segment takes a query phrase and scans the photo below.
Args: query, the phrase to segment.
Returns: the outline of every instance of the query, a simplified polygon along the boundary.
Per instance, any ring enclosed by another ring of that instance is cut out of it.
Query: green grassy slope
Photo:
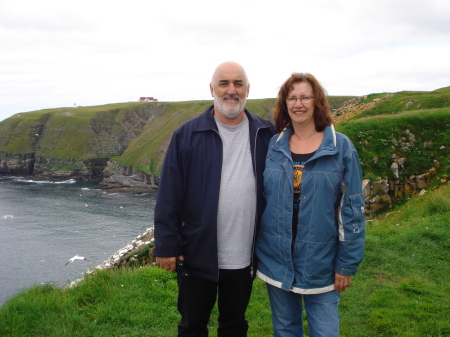
[[[399,171],[402,176],[407,178],[411,176],[424,173],[433,166],[433,161],[438,160],[441,165],[439,174],[450,174],[449,162],[450,158],[450,107],[438,109],[420,110],[401,112],[394,115],[382,115],[348,120],[337,125],[336,130],[346,134],[352,140],[359,154],[363,167],[363,175],[368,178],[386,177],[390,179],[396,179],[390,168],[393,161],[393,154],[400,158],[405,158],[404,168]]]
[[[17,114],[4,121],[0,122],[0,151],[9,152],[7,153],[23,154],[35,152],[35,147],[38,140],[38,136],[41,134],[46,123],[51,116],[53,110],[41,110],[32,112]]]
[[[17,154],[34,153],[38,156],[77,159],[105,157],[113,153],[106,145],[109,139],[121,131],[123,118],[126,113],[134,108],[138,108],[142,103],[123,103],[89,107],[50,109],[17,114],[0,123],[0,151]],[[102,126],[105,131],[102,135]]]
[[[188,102],[183,102],[163,103],[166,107],[165,113],[152,121],[144,130],[141,134],[132,140],[125,151],[121,156],[112,158],[124,166],[132,166],[136,169],[144,172],[151,173],[159,172],[161,168],[164,155],[174,130],[187,121],[197,116],[211,105],[213,101],[192,101]]]
[[[439,109],[441,108],[450,107],[450,87],[446,87],[430,92],[416,92],[406,91],[395,93],[392,97],[377,104],[374,108],[367,110],[358,116],[357,118],[378,115],[389,115],[396,114],[401,112],[419,110]],[[368,95],[366,99],[360,102],[362,104],[372,101],[373,99],[380,98],[386,95],[386,93],[374,94]]]

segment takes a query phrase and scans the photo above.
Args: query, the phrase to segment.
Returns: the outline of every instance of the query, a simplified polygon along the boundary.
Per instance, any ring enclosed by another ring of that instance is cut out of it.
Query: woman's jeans
[[[302,299],[307,313],[309,337],[339,337],[339,323],[338,306],[340,295],[338,292],[332,291],[320,294],[304,295],[286,291],[268,284],[267,286],[272,314],[272,319],[274,334],[275,337],[296,337],[303,336],[303,316]]]

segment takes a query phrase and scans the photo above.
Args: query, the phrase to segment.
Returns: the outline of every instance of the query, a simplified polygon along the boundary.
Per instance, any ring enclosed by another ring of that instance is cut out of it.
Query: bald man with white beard
[[[178,288],[178,307],[181,317],[178,327],[178,336],[208,336],[207,326],[211,312],[218,297],[219,320],[218,336],[247,336],[248,324],[245,318],[245,312],[249,302],[255,271],[254,244],[265,203],[263,195],[263,172],[268,143],[275,131],[271,123],[249,112],[245,108],[250,86],[246,73],[242,66],[234,62],[224,62],[216,68],[209,87],[215,103],[198,117],[186,123],[175,132],[168,149],[161,174],[155,210],[155,253],[157,265],[169,271],[177,272]]]

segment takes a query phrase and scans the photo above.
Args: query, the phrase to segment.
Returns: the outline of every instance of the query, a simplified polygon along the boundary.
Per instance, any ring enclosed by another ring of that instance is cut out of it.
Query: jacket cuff
[[[336,267],[335,270],[335,272],[341,275],[346,276],[352,276],[356,274],[357,270],[358,269],[351,269],[340,267]]]

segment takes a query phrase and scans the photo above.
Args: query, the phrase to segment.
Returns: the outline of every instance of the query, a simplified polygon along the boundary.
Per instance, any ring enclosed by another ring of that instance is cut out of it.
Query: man
[[[214,104],[198,117],[186,123],[175,132],[168,149],[161,174],[155,212],[155,253],[157,265],[167,270],[177,271],[178,285],[178,309],[181,315],[181,320],[178,326],[178,336],[208,336],[207,325],[218,295],[219,322],[218,337],[230,336],[238,337],[247,335],[248,326],[245,316],[255,272],[254,247],[255,238],[265,203],[263,195],[263,172],[268,143],[275,130],[272,124],[248,112],[244,107],[249,93],[249,83],[244,69],[235,62],[224,62],[216,68],[210,86],[211,93],[214,98]]]

